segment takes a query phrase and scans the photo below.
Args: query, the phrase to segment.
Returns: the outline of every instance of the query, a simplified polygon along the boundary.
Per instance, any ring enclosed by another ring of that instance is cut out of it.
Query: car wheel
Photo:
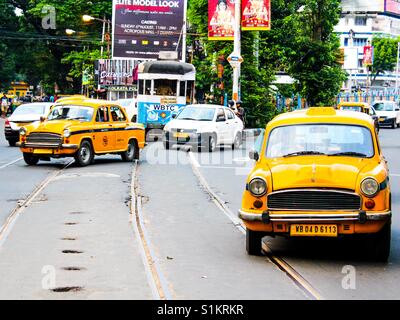
[[[37,165],[39,161],[39,158],[30,153],[23,153],[23,157],[26,164],[31,165],[29,166]]]
[[[387,262],[390,254],[391,240],[391,221],[389,221],[380,232],[374,235],[369,239],[370,245],[368,246],[370,258],[376,261],[381,262]]]
[[[396,121],[394,118],[392,122],[391,128],[394,129],[396,128]]]
[[[11,147],[15,147],[15,146],[17,142],[17,140],[8,140],[9,146]]]
[[[129,143],[127,151],[121,154],[122,160],[125,162],[131,162],[136,159],[138,159],[138,154],[139,154],[137,146],[135,142],[133,140]]]
[[[82,167],[87,166],[91,164],[94,158],[93,148],[92,147],[91,143],[87,141],[83,141],[80,147],[76,153],[74,158],[77,164]]]
[[[233,145],[232,143],[232,148],[233,150],[238,149],[239,149],[242,143],[242,136],[240,132],[236,135]]]
[[[209,137],[208,142],[208,151],[210,152],[214,152],[216,150],[217,144],[217,136],[214,134],[213,134]]]
[[[262,232],[249,230],[250,229],[246,229],[246,250],[249,255],[257,256],[261,256],[262,254],[262,238],[266,235]]]
[[[164,149],[169,150],[170,150],[170,142],[168,141],[163,141],[163,143]]]

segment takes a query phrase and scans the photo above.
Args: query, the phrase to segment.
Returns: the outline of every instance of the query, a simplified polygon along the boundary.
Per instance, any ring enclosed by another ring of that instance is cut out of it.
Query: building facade
[[[345,57],[344,62],[344,68],[349,75],[349,78],[344,85],[343,90],[350,91],[350,88],[364,88],[368,87],[372,89],[385,90],[395,87],[396,77],[395,71],[379,75],[374,83],[371,83],[371,75],[367,66],[364,65],[364,48],[371,44],[374,36],[381,36],[396,37],[400,36],[400,0],[342,0],[342,13],[339,24],[335,27],[335,31],[340,37],[341,46],[344,50]]]

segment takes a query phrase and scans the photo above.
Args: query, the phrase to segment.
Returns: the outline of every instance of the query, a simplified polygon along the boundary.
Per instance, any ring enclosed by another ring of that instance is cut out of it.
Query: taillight
[[[10,127],[10,123],[8,119],[6,119],[5,122],[5,126]]]

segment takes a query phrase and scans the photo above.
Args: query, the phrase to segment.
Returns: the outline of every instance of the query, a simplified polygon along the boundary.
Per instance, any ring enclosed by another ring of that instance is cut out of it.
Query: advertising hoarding
[[[373,57],[374,47],[369,45],[370,46],[364,46],[363,52],[364,54],[363,61],[363,65],[366,66],[372,66],[373,64]]]
[[[385,0],[385,12],[392,13],[400,15],[400,0]]]
[[[249,31],[257,31],[270,30],[271,24],[270,26],[271,20],[270,22],[271,12],[271,7],[270,0],[242,0],[242,30]]]
[[[187,0],[113,0],[113,59],[131,59],[148,60],[157,59],[160,51],[178,51],[180,59],[182,55],[182,31],[184,26]]]
[[[235,0],[208,0],[208,36],[209,40],[234,40],[235,11]]]
[[[95,62],[95,75],[96,83],[101,86],[106,87],[125,86],[127,87],[136,85],[137,79],[137,67],[140,61],[136,60],[107,60],[103,59]]]
[[[372,0],[374,1],[368,0],[342,0],[341,4],[342,12],[383,12],[384,10],[385,0]]]

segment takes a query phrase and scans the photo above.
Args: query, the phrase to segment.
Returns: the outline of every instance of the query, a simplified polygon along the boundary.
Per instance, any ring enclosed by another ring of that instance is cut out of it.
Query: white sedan
[[[400,127],[400,110],[399,106],[396,102],[392,101],[377,101],[373,106],[379,118],[379,126],[384,126],[386,125],[391,126],[394,130],[396,127]]]
[[[49,114],[51,107],[55,103],[35,103],[23,104],[18,107],[13,113],[5,122],[5,130],[4,128],[5,137],[8,141],[10,146],[14,146],[19,140],[19,131],[20,127],[31,123],[37,121],[39,121],[41,117],[45,117]]]
[[[133,98],[131,99],[122,99],[115,101],[119,104],[124,108],[127,113],[128,116],[130,121],[132,122],[136,122],[137,120],[138,109],[137,108],[137,99]]]
[[[202,104],[200,105],[190,105],[186,107],[165,126],[164,133],[163,142],[165,149],[169,149],[173,144],[182,145],[190,145],[200,151],[203,149],[213,153],[217,146],[230,145],[234,149],[239,148],[242,142],[242,134],[244,127],[243,123],[230,109],[223,106]]]

